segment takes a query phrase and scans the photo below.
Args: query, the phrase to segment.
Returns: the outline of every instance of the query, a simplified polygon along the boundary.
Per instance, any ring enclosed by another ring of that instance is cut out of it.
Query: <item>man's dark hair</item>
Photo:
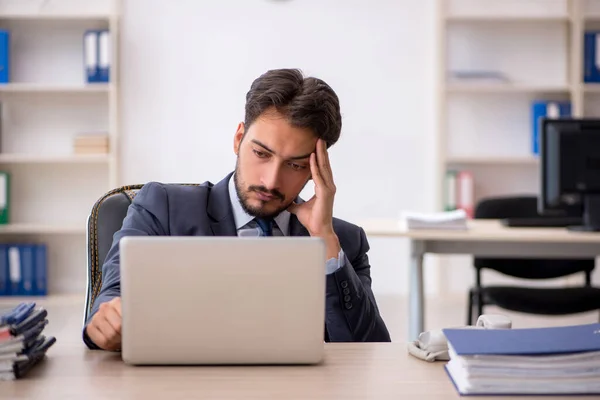
[[[307,128],[313,131],[315,135],[324,140],[329,148],[339,139],[342,124],[338,97],[331,87],[322,80],[312,77],[305,78],[300,70],[294,69],[278,69],[268,71],[256,79],[252,84],[246,96],[245,117],[246,130],[264,112],[273,106],[278,112],[286,117],[291,125],[300,128]]]

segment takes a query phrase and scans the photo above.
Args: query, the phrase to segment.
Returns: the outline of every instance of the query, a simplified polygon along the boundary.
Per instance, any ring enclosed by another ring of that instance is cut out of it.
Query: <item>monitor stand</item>
[[[584,194],[583,217],[583,226],[569,226],[567,229],[571,231],[592,232],[600,232],[600,194]]]

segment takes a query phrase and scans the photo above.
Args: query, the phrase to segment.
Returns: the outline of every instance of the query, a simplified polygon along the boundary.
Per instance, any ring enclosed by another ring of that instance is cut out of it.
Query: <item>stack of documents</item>
[[[74,141],[74,154],[107,154],[109,150],[109,138],[107,133],[86,133],[75,136]]]
[[[36,308],[34,303],[22,303],[12,310],[0,316],[0,380],[13,380],[21,378],[44,358],[47,350],[55,343],[56,339],[52,336],[47,337],[42,334],[44,329],[48,322],[46,309]]]
[[[595,324],[548,328],[524,329],[443,329],[444,334],[447,338],[450,360],[446,366],[446,370],[461,395],[498,395],[560,394],[565,395],[600,394],[600,324]]]
[[[407,229],[437,229],[460,230],[467,230],[467,215],[465,211],[461,209],[458,210],[435,213],[419,213],[405,212],[403,215]]]

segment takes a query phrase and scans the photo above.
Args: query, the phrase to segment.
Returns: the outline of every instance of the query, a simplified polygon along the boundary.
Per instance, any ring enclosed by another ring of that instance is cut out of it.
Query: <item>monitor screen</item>
[[[600,193],[600,119],[544,119],[542,123],[540,172],[541,170],[541,193],[539,206],[541,214],[552,215],[581,215],[584,195]]]

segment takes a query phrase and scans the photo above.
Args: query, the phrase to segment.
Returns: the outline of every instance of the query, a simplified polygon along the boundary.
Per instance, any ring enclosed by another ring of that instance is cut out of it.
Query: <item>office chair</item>
[[[86,235],[87,245],[87,274],[86,297],[84,315],[84,325],[87,319],[95,300],[99,293],[102,286],[102,266],[112,245],[114,234],[122,227],[122,223],[127,214],[128,208],[139,191],[145,185],[137,184],[117,188],[108,192],[96,201],[92,208],[87,221],[87,231]],[[197,186],[198,184],[187,184],[183,185]]]
[[[87,220],[87,231],[86,235],[87,245],[87,276],[86,297],[84,315],[84,324],[87,319],[94,301],[100,290],[102,283],[102,266],[113,241],[113,236],[121,227],[129,206],[137,193],[144,185],[132,185],[130,186],[124,186],[110,191],[96,201]]]
[[[591,287],[591,273],[595,267],[595,259],[549,259],[487,258],[475,257],[474,262],[476,283],[469,291],[467,318],[467,325],[472,325],[474,319],[473,311],[477,309],[477,316],[482,314],[485,305],[495,305],[503,309],[531,314],[550,315],[562,315],[579,313],[600,309],[600,288]],[[526,218],[539,217],[537,210],[537,198],[533,196],[517,196],[515,197],[499,197],[483,199],[476,206],[474,218],[479,219]],[[512,277],[532,280],[557,278],[583,272],[585,279],[585,285],[577,287],[564,287],[540,288],[509,286],[483,286],[481,278],[482,270],[487,268]]]

